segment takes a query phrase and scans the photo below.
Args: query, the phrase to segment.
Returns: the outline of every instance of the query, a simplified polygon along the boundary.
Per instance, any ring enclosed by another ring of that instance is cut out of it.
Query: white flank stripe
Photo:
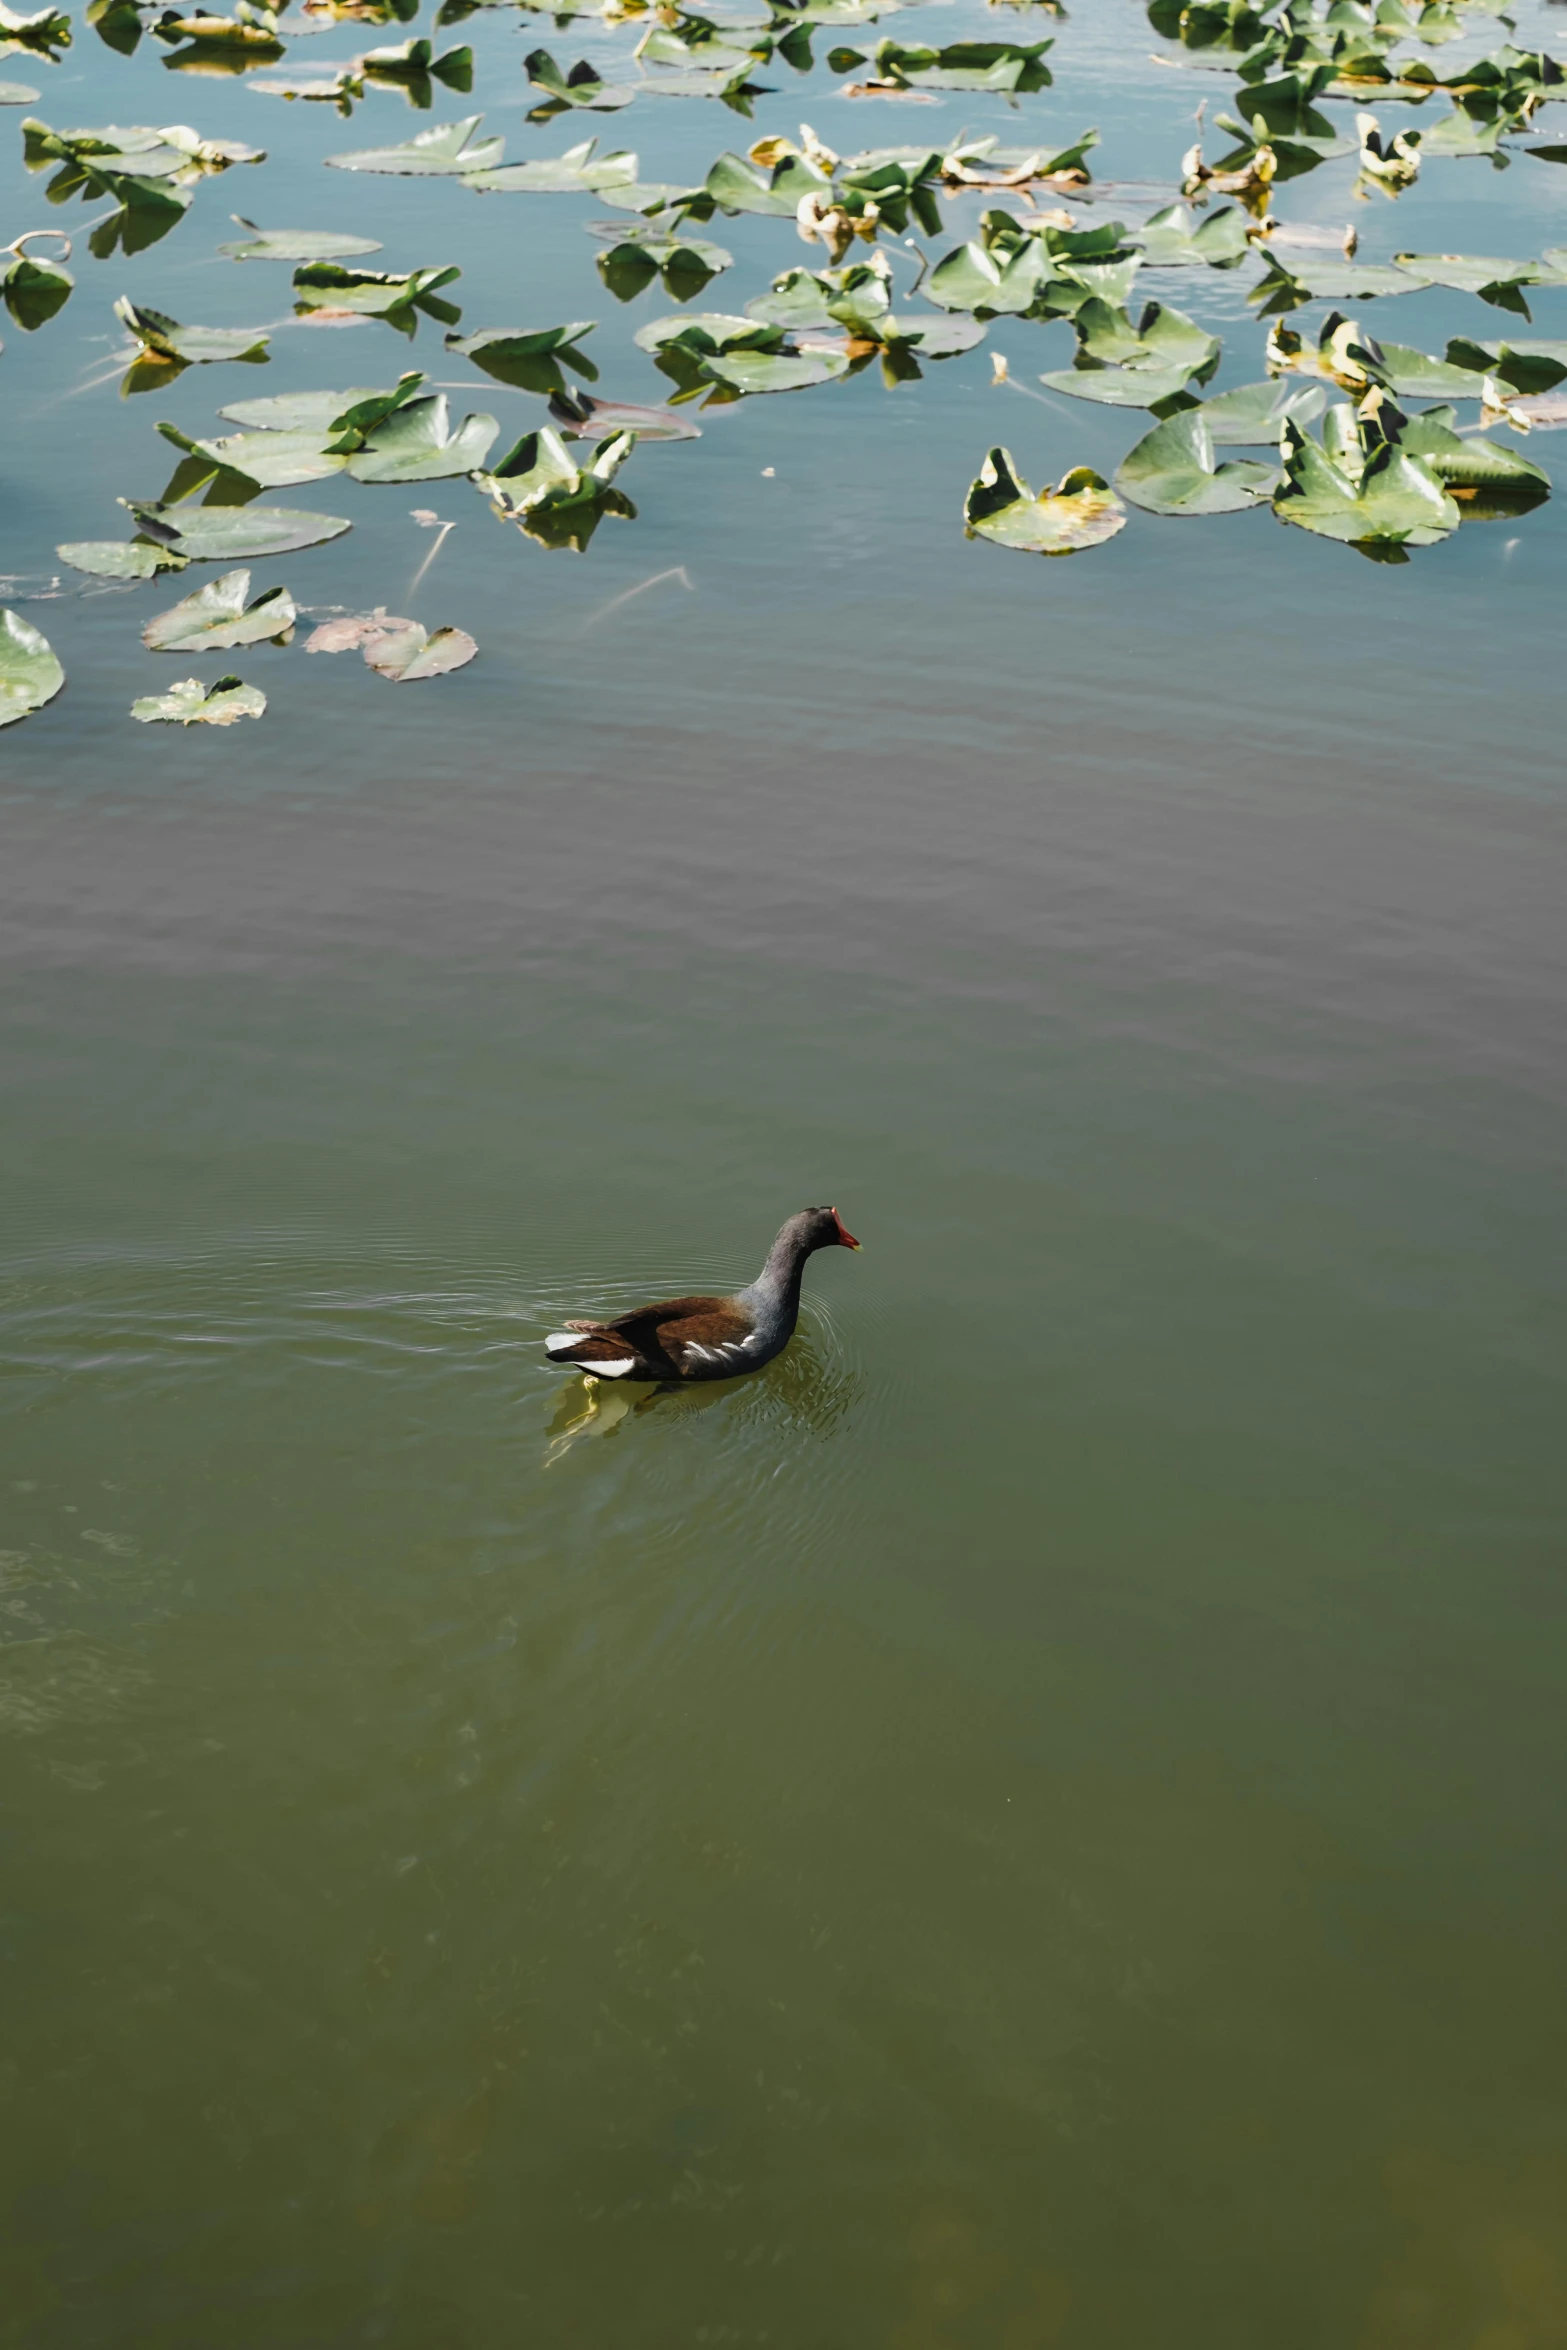
[[[603,1377],[621,1377],[635,1369],[635,1357],[606,1360],[584,1360],[579,1367],[593,1375]]]

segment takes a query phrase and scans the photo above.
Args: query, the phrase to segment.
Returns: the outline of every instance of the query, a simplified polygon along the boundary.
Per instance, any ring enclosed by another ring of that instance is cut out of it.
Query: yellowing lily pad
[[[984,537],[1001,546],[1052,557],[1067,555],[1104,543],[1125,527],[1125,507],[1108,484],[1088,466],[1076,467],[1065,474],[1055,488],[1035,494],[1018,473],[1010,453],[1002,447],[993,447],[966,497],[964,513],[966,535]]]

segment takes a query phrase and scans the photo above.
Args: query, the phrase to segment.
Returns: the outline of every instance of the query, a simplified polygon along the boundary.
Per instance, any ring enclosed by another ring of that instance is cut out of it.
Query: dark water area
[[[625,61],[637,34],[498,11],[467,20],[476,91],[423,117],[374,92],[350,121],[77,40],[56,68],[13,55],[51,123],[180,121],[261,144],[148,253],[95,263],[43,333],[6,333],[5,600],[48,632],[69,685],[0,747],[5,1210],[0,1236],[0,1769],[4,1783],[1,2342],[30,2350],[764,2344],[792,2350],[1556,2350],[1567,2341],[1564,1501],[1561,610],[1566,497],[1383,567],[1257,513],[1130,525],[1104,549],[1046,564],[962,536],[962,495],[995,440],[1036,484],[1121,458],[1147,419],[991,382],[1068,363],[1070,329],[997,319],[984,346],[889,391],[878,375],[696,413],[703,438],[635,453],[636,522],[606,521],[584,558],[531,545],[460,482],[271,494],[355,519],[347,538],[255,567],[315,608],[386,606],[479,638],[471,669],[406,689],[294,646],[178,663],[142,652],[139,627],[199,577],[105,590],[55,560],[166,478],[154,416],[210,433],[221,401],[426,369],[466,380],[436,332],[292,325],[283,269],[216,260],[230,213],[379,237],[388,268],[461,259],[464,329],[596,316],[600,392],[648,402],[670,388],[631,339],[665,295],[616,306],[592,270],[594,202],[320,171],[320,157],[481,109],[517,161],[594,130],[673,181],[806,115],[828,142],[1103,134],[1094,173],[1171,195],[1197,99],[1232,87],[1159,67],[1142,10],[1103,0],[1061,24],[1043,96],[877,108],[775,67],[752,126],[697,99],[530,127],[522,49]],[[831,1198],[865,1247],[812,1261],[800,1338],[757,1380],[668,1395],[588,1391],[542,1357],[562,1315],[750,1278],[784,1215]],[[1567,171],[1434,162],[1399,204],[1353,205],[1351,158],[1278,190],[1281,218],[1361,229],[1361,248],[1534,253],[1567,239]],[[118,292],[214,326],[278,320],[269,367],[192,368],[152,399],[105,382]],[[133,725],[131,698],[231,666],[268,691],[267,717],[221,734]],[[1154,286],[1226,338],[1218,389],[1264,372],[1242,277],[1189,269]],[[714,222],[736,261],[703,305],[736,310],[809,250],[785,219]],[[1514,327],[1468,295],[1433,288],[1364,310],[1411,345]],[[904,39],[1044,38],[1050,23],[963,2],[882,24]],[[0,117],[9,220],[80,229],[21,169],[17,109]],[[520,432],[541,404],[474,377],[468,399]],[[405,29],[343,25],[302,49],[345,57]],[[1540,289],[1532,333],[1567,335],[1567,290]],[[1561,45],[1546,8],[1512,37]]]

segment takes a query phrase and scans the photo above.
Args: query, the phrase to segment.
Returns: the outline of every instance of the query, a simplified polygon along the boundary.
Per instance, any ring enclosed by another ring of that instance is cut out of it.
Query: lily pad
[[[1154,408],[1181,395],[1191,381],[1205,382],[1219,365],[1220,343],[1180,312],[1150,301],[1136,326],[1126,311],[1090,296],[1075,313],[1078,349],[1073,368],[1044,374],[1040,380],[1059,391],[1113,405]]]
[[[298,613],[287,588],[279,584],[267,589],[247,608],[251,576],[243,567],[206,583],[167,611],[150,619],[142,631],[143,642],[151,651],[198,652],[266,641],[287,642],[291,638]]]
[[[1248,299],[1263,316],[1288,312],[1318,298],[1338,301],[1367,299],[1405,294],[1429,282],[1414,270],[1352,261],[1309,261],[1290,267],[1271,254],[1267,273],[1249,290]]]
[[[1115,487],[1125,498],[1148,511],[1165,516],[1209,515],[1243,510],[1268,498],[1279,482],[1279,468],[1244,458],[1216,464],[1212,438],[1201,408],[1183,411],[1160,422],[1132,449],[1115,472]]]
[[[582,59],[568,71],[563,71],[548,51],[541,48],[531,51],[523,63],[531,84],[545,92],[549,103],[531,110],[530,119],[544,120],[561,111],[580,108],[595,111],[614,111],[630,103],[636,92],[628,86],[606,83],[595,66]]]
[[[1401,449],[1396,438],[1371,439],[1351,408],[1329,410],[1322,444],[1308,436],[1296,422],[1286,421],[1280,441],[1286,479],[1272,501],[1278,519],[1370,552],[1401,557],[1403,548],[1431,545],[1450,535],[1460,521],[1460,509],[1428,462]]]
[[[1049,87],[1053,76],[1042,61],[1053,40],[1026,45],[997,42],[962,41],[939,47],[905,45],[885,38],[869,53],[844,47],[830,51],[827,64],[834,73],[851,72],[859,65],[870,65],[872,75],[851,94],[917,90],[1017,94]]]
[[[1248,234],[1248,216],[1237,206],[1226,206],[1199,220],[1184,203],[1175,203],[1153,213],[1141,229],[1128,233],[1142,249],[1145,267],[1206,266],[1230,270],[1248,257],[1253,249]]]
[[[124,542],[69,542],[58,545],[55,551],[63,562],[91,576],[114,579],[142,579],[183,570],[189,559],[169,546],[142,538]]]
[[[1477,294],[1483,301],[1530,319],[1524,287],[1567,283],[1567,277],[1543,261],[1529,260],[1516,261],[1494,256],[1443,254],[1399,254],[1395,261],[1420,283],[1432,283]]]
[[[235,675],[220,678],[209,688],[196,678],[183,680],[164,694],[140,698],[132,704],[131,715],[143,723],[166,722],[187,725],[197,723],[227,726],[245,718],[260,718],[267,706],[266,696],[257,688],[247,685]]]
[[[1103,543],[1125,526],[1125,509],[1109,485],[1089,467],[1077,467],[1065,474],[1055,489],[1035,494],[1018,474],[1009,451],[993,447],[967,495],[964,512],[966,535],[984,537],[1001,546],[1048,556],[1068,555]]]
[[[57,695],[65,682],[65,672],[48,641],[32,624],[12,609],[0,609],[0,727],[9,726],[33,714]]]
[[[806,351],[773,353],[740,350],[713,356],[705,362],[706,375],[742,394],[763,394],[806,388],[836,379],[848,372],[848,354],[828,349]]]
[[[495,417],[471,413],[453,433],[447,399],[442,393],[400,406],[366,437],[359,449],[347,458],[347,469],[354,478],[364,483],[399,483],[448,478],[480,470],[500,430]]]
[[[622,431],[600,444],[589,466],[579,466],[555,431],[545,428],[524,435],[490,473],[473,475],[498,517],[516,523],[530,536],[548,547],[584,551],[604,515],[635,519],[635,505],[614,486],[614,477],[634,446],[634,435]]]
[[[1217,445],[1277,445],[1284,422],[1290,418],[1303,425],[1317,420],[1326,405],[1328,394],[1321,384],[1294,386],[1272,379],[1216,395],[1202,403],[1201,414],[1212,442]]]
[[[374,387],[352,387],[342,390],[307,391],[276,395],[229,404],[217,411],[222,418],[259,433],[312,435],[323,443],[332,436],[333,425],[356,405],[380,396]]]
[[[346,457],[324,448],[326,429],[263,430],[192,440],[169,424],[160,424],[159,430],[190,457],[208,459],[218,470],[243,476],[256,489],[278,489],[326,479],[346,468]]]
[[[0,106],[36,103],[40,97],[40,91],[26,84],[8,81],[0,81]]]
[[[811,193],[826,193],[833,182],[799,154],[789,154],[768,171],[729,151],[719,157],[706,176],[705,189],[719,208],[727,212],[795,217],[802,198]]]
[[[478,653],[477,642],[465,631],[445,626],[432,634],[413,621],[400,630],[383,635],[364,646],[365,663],[391,682],[410,682],[448,674],[470,663]]]
[[[8,258],[0,253],[0,289],[9,315],[22,331],[32,333],[53,318],[69,299],[75,280],[61,261],[34,259],[23,250],[28,237],[17,238]],[[53,237],[57,232],[32,232],[43,237]]]
[[[234,507],[207,506],[191,507],[125,501],[144,535],[191,561],[241,561],[290,552],[338,538],[352,527],[348,519],[257,504]]]
[[[330,166],[350,171],[405,176],[465,176],[491,172],[501,165],[505,143],[502,137],[475,138],[482,114],[451,123],[430,126],[403,143],[331,155],[323,160]]]
[[[455,281],[462,273],[457,265],[423,268],[402,275],[351,268],[338,262],[307,263],[295,271],[292,283],[298,313],[333,312],[381,318],[411,338],[416,332],[419,312],[448,325],[460,320],[461,308],[439,297],[439,289]]]
[[[464,185],[481,192],[576,193],[630,185],[638,180],[638,158],[634,152],[619,151],[600,157],[596,155],[597,139],[589,138],[556,158],[540,158],[509,166],[468,169],[464,174]]]
[[[623,432],[633,433],[638,441],[695,439],[701,437],[701,428],[672,408],[599,399],[571,388],[552,395],[548,411],[564,437],[600,442]]]
[[[460,353],[496,381],[545,395],[565,387],[564,366],[591,381],[597,378],[597,368],[576,347],[581,338],[594,331],[595,322],[579,320],[552,327],[535,329],[490,329],[466,336],[447,335],[446,348]]]
[[[160,361],[183,366],[234,361],[262,362],[267,358],[268,331],[253,329],[222,329],[183,325],[160,311],[136,305],[123,296],[114,303],[114,313],[139,344],[143,352]]]
[[[302,229],[264,230],[236,214],[236,224],[250,232],[246,239],[218,246],[219,254],[241,261],[268,260],[295,262],[350,259],[383,249],[376,240],[336,232]]]
[[[684,300],[696,299],[717,274],[732,265],[732,254],[715,243],[669,235],[649,235],[621,240],[597,257],[597,267],[608,289],[621,301],[629,301],[659,277],[671,299]]]

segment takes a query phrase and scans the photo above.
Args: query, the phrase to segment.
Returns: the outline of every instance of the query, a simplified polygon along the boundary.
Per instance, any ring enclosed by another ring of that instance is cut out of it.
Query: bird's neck
[[[799,1236],[786,1231],[781,1233],[773,1245],[760,1274],[750,1288],[749,1295],[760,1314],[769,1320],[787,1319],[792,1326],[798,1312],[804,1263],[809,1252]]]

